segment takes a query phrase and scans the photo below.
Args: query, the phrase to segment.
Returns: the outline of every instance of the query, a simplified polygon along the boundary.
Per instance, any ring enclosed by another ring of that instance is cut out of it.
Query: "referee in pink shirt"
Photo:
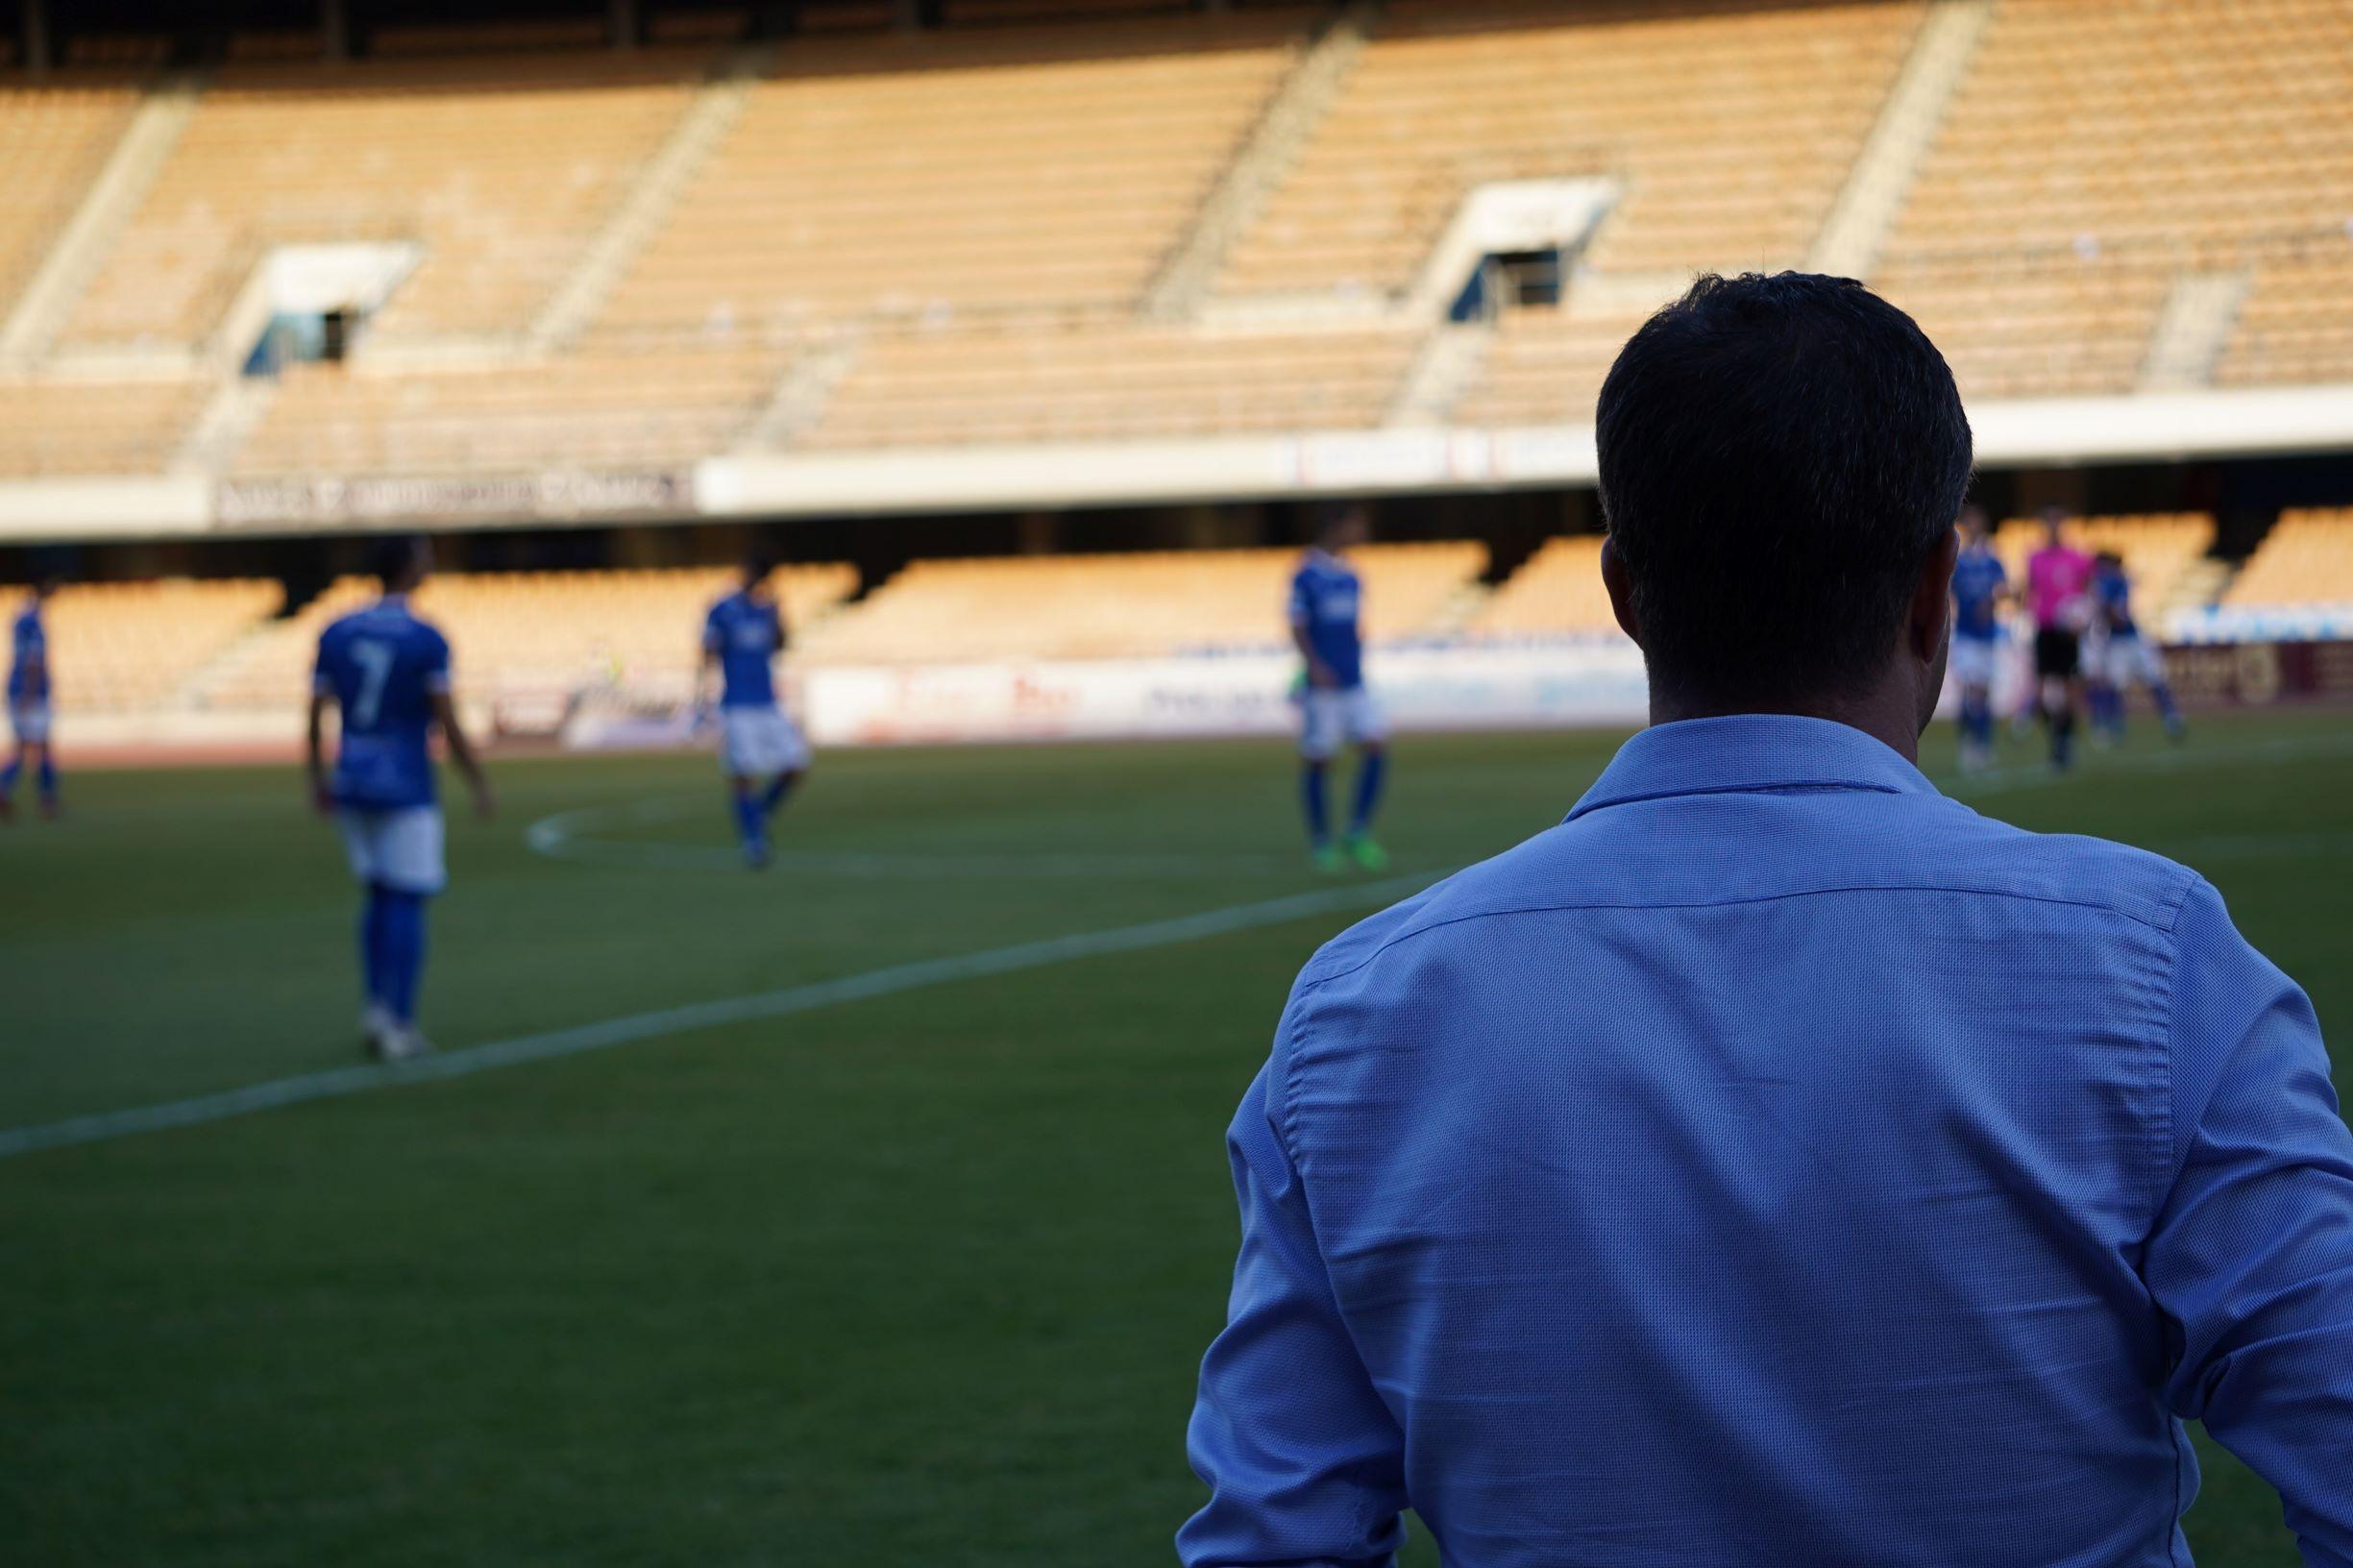
[[[2052,766],[2063,771],[2071,763],[2073,736],[2081,701],[2082,635],[2088,621],[2088,596],[2095,571],[2094,558],[2063,538],[2064,510],[2054,505],[2043,509],[2047,540],[2028,559],[2025,596],[2035,627],[2034,654],[2040,710],[2048,729]]]

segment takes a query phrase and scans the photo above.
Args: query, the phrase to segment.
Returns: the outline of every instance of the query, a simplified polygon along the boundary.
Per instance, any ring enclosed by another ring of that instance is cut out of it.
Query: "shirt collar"
[[[1935,786],[1915,767],[1883,743],[1850,725],[1819,719],[1775,714],[1748,714],[1679,722],[1654,726],[1630,738],[1570,813],[1568,821],[1606,806],[1677,796],[1790,790],[1852,790],[1902,795],[1936,795]]]

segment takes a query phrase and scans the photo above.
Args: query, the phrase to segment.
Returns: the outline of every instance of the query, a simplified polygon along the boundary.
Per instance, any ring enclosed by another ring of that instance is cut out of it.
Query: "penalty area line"
[[[214,1093],[0,1130],[0,1159],[227,1120],[271,1110],[414,1084],[449,1080],[706,1029],[799,1014],[950,984],[1036,969],[1081,959],[1166,947],[1401,899],[1431,885],[1438,876],[1423,873],[1305,893],[1160,920],[904,964],[766,992],[631,1015],[502,1041],[402,1063],[363,1065],[271,1080]]]

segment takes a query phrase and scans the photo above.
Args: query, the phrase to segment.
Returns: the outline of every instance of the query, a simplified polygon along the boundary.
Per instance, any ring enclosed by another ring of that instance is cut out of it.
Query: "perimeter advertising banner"
[[[1287,734],[1296,727],[1294,655],[1268,653],[1161,660],[825,669],[803,673],[801,717],[819,746]],[[1391,721],[1401,730],[1640,723],[1648,701],[1639,654],[1623,641],[1563,647],[1430,647],[1385,650],[1368,662],[1368,678]]]
[[[2190,704],[2257,706],[2299,700],[2353,701],[2353,641],[2288,641],[2168,647],[2165,651],[2169,677],[2178,697]]]

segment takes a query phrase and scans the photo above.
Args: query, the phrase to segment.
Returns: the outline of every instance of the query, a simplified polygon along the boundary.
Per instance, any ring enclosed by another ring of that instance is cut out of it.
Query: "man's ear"
[[[1633,601],[1631,584],[1624,563],[1615,547],[1614,540],[1605,537],[1601,550],[1601,571],[1617,624],[1639,647],[1642,642],[1642,635]]]
[[[1924,662],[1936,659],[1944,646],[1950,606],[1950,586],[1959,550],[1959,535],[1957,529],[1947,531],[1924,564],[1916,587],[1905,628],[1906,649]]]

